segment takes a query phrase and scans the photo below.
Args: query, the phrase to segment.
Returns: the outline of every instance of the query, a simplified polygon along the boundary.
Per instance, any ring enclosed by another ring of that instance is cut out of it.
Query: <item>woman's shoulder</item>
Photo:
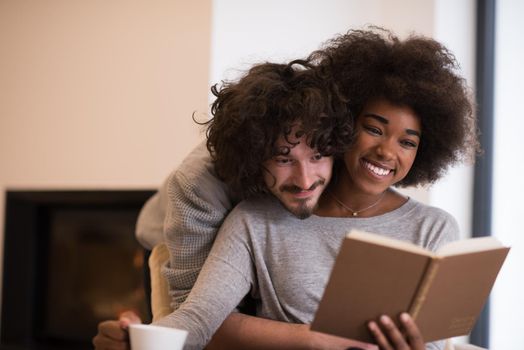
[[[455,221],[455,217],[445,210],[441,208],[429,205],[418,201],[412,198],[409,198],[407,204],[409,210],[411,215],[419,215],[423,217],[445,220]]]
[[[454,216],[445,210],[437,207],[422,203],[412,199],[409,200],[412,201],[413,209],[411,213],[412,216],[415,220],[420,222],[420,226],[421,234],[427,233],[428,245],[434,249],[441,245],[458,239],[460,235],[460,231],[458,223]]]

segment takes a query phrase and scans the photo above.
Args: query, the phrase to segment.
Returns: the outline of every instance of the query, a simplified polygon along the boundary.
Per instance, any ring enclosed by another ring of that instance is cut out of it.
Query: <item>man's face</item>
[[[277,155],[263,163],[266,170],[264,176],[265,184],[272,194],[276,196],[289,211],[299,218],[303,219],[309,217],[313,212],[317,205],[320,196],[331,178],[333,162],[333,158],[323,156],[307,145],[305,136],[299,138],[293,137],[296,131],[294,128],[288,137],[289,143],[282,135],[277,141],[277,149],[289,149],[289,153]]]

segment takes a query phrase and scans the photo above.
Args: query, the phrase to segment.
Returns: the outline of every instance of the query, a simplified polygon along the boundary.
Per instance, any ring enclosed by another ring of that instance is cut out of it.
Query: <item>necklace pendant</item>
[[[374,203],[358,211],[355,211],[351,208],[346,205],[340,200],[330,191],[329,192],[329,193],[333,199],[337,202],[340,207],[350,212],[353,217],[357,217],[359,213],[372,208],[376,206],[382,199],[387,192],[387,190],[386,189]]]

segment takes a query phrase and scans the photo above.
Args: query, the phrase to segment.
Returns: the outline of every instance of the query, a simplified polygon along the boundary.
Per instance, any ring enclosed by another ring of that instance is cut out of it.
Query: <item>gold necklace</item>
[[[330,191],[329,192],[329,193],[336,202],[345,209],[351,212],[353,217],[357,217],[359,213],[360,213],[366,210],[370,209],[378,204],[382,199],[387,191],[386,189],[377,200],[369,206],[360,210],[357,211],[349,207],[340,200]]]

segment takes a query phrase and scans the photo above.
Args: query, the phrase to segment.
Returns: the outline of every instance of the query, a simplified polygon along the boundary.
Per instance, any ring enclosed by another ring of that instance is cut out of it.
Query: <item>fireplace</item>
[[[147,288],[148,279],[145,261],[147,254],[135,240],[134,229],[139,210],[154,191],[7,191],[6,203],[1,332],[1,349],[92,349],[91,338],[96,334],[98,321],[113,319],[124,309],[135,309],[148,322],[150,317]]]

